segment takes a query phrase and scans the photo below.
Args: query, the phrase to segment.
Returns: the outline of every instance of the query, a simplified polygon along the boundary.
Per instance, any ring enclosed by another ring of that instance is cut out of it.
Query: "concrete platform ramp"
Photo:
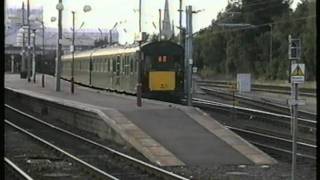
[[[57,119],[63,119],[71,125],[83,130],[99,134],[100,137],[111,139],[119,143],[133,147],[140,152],[152,162],[161,166],[179,166],[188,165],[207,166],[219,164],[275,164],[275,160],[237,135],[197,108],[189,107],[151,100],[143,99],[143,107],[139,108],[135,106],[136,99],[133,97],[121,96],[76,86],[76,94],[67,93],[70,86],[69,82],[62,81],[62,92],[58,92],[54,91],[54,77],[46,77],[46,88],[42,88],[39,84],[27,83],[17,75],[5,76],[6,97],[13,101],[24,104],[36,112],[40,112],[45,108],[49,115]]]

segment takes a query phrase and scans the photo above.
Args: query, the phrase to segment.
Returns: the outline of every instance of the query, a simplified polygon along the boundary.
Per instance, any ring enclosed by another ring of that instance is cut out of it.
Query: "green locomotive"
[[[135,46],[136,47],[113,47],[97,49],[75,53],[74,58],[74,82],[93,87],[128,93],[132,94],[136,94],[136,86],[138,78],[138,71],[139,47]],[[155,42],[146,43],[141,46],[142,64],[141,62],[142,93],[143,97],[154,98],[163,100],[183,97],[184,69],[184,48],[170,41],[159,41]],[[72,55],[70,54],[62,57],[62,77],[69,80],[71,79]]]

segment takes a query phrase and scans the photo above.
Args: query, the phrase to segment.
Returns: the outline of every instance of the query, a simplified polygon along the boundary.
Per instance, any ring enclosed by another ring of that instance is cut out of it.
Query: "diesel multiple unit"
[[[136,94],[136,87],[138,80],[139,51],[139,47],[109,47],[80,52],[74,54],[74,82],[94,87],[133,94]],[[141,67],[142,89],[142,93],[144,97],[163,99],[181,98],[183,95],[183,89],[184,73],[183,69],[184,65],[184,51],[182,47],[175,43],[168,41],[159,41],[143,44],[141,47]],[[62,57],[62,77],[69,80],[71,79],[72,63],[72,55],[70,54]]]

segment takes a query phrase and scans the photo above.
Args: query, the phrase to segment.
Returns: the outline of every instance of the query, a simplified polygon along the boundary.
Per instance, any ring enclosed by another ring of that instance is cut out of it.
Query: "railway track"
[[[238,121],[229,120],[228,123],[224,123],[226,127],[234,131],[246,139],[250,142],[264,148],[264,149],[276,151],[278,153],[283,153],[287,154],[287,155],[291,153],[291,146],[290,123],[291,117],[286,115],[279,114],[273,113],[247,108],[235,106],[230,105],[221,103],[197,98],[193,98],[193,105],[197,106],[203,109],[212,110],[212,109],[225,112],[223,114],[231,114],[236,110]],[[298,146],[300,146],[300,150],[299,155],[304,158],[310,159],[314,159],[315,157],[316,142],[315,138],[316,134],[316,121],[306,119],[298,118],[298,128],[299,132],[302,132],[298,138],[299,141]],[[312,132],[311,137],[315,137],[312,139],[306,139],[304,133],[309,133]],[[277,127],[283,126],[290,130],[283,134],[283,128],[281,127],[277,129]],[[266,129],[267,125],[265,125],[270,123],[274,125],[268,127],[271,129]],[[241,119],[246,119],[250,121],[244,121]],[[261,124],[263,122],[260,128],[257,124]],[[253,121],[258,121],[254,125]]]
[[[5,175],[7,179],[9,178],[13,179],[26,180],[33,180],[33,178],[20,168],[8,158],[6,157],[4,157],[5,167],[6,172]]]
[[[51,161],[48,159],[58,159],[58,157],[64,157],[58,160],[61,161],[68,162],[72,164],[77,164],[77,167],[73,166],[74,169],[80,172],[80,171],[84,171],[87,173],[79,173],[80,177],[85,178],[83,179],[90,178],[100,178],[105,179],[116,180],[118,179],[105,172],[87,163],[74,155],[69,153],[55,145],[41,138],[33,133],[27,131],[23,128],[14,123],[11,122],[7,120],[5,120],[5,124],[10,127],[13,128],[20,133],[29,137],[32,139],[32,143],[36,142],[34,143],[40,144],[40,149],[38,146],[36,150],[33,149],[32,151],[37,151],[41,157],[43,156],[47,157],[46,160],[37,157],[34,159],[41,160],[42,164],[48,163]],[[33,157],[34,153],[27,152],[29,156]],[[39,163],[39,169],[44,168],[42,169],[46,169],[44,167],[40,167],[41,166],[47,166],[45,165],[40,165],[40,163]],[[25,163],[30,163],[34,160],[29,160]],[[29,148],[29,146],[25,144],[25,148]]]
[[[292,152],[291,149],[292,143],[291,139],[281,138],[274,136],[263,134],[250,130],[243,129],[229,126],[224,126],[227,128],[235,132],[239,135],[247,140],[251,143],[263,148],[266,149],[279,152],[279,153],[284,154],[291,156]],[[303,143],[298,141],[297,144],[298,150],[296,155],[300,157],[309,160],[316,160],[316,150],[317,146],[312,144]]]
[[[291,94],[291,90],[289,86],[282,86],[270,85],[256,84],[252,84],[252,91],[258,91],[274,93],[281,94],[285,94],[289,95]],[[200,86],[212,87],[221,88],[225,89],[230,88],[230,81],[214,81],[198,80],[197,83]],[[302,96],[312,97],[316,97],[316,90],[311,88],[299,88],[301,97]]]
[[[81,136],[65,130],[43,121],[10,106],[5,105],[6,111],[6,115],[10,113],[15,115],[18,114],[24,121],[14,120],[20,126],[33,132],[39,136],[44,137],[47,141],[54,142],[53,144],[60,147],[62,149],[68,149],[68,153],[74,154],[74,156],[79,157],[85,162],[102,171],[107,173],[116,179],[163,179],[184,180],[188,179],[155,166],[129,156],[103,145]]]
[[[202,87],[200,88],[208,94],[217,97],[230,100],[235,100],[239,101],[240,104],[244,104],[248,106],[272,112],[286,115],[290,115],[290,108],[287,106],[282,105],[273,103],[268,101],[269,100],[263,100],[265,101],[254,99],[252,98],[239,95],[234,95],[231,93],[220,90],[213,89]],[[316,114],[314,113],[309,112],[301,110],[300,109],[299,113],[299,117],[302,117],[306,119],[316,119]]]

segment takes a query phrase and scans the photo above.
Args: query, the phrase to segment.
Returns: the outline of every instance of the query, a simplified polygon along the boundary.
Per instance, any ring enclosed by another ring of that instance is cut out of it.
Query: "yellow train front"
[[[143,55],[143,65],[142,69],[143,75],[143,91],[144,97],[154,98],[167,101],[176,101],[180,100],[183,96],[183,91],[184,73],[183,69],[184,65],[184,51],[182,47],[175,43],[168,41],[160,41],[146,44],[142,46],[141,51]]]
[[[113,47],[96,49],[74,53],[74,81],[87,86],[132,94],[136,94],[136,87],[138,80],[138,71],[139,49],[137,46],[129,47],[117,47]],[[184,52],[183,48],[175,43],[168,41],[160,41],[156,42],[146,43],[141,46],[141,55],[142,59],[141,66],[142,88],[142,93],[143,97],[176,102],[183,96],[183,84],[184,78],[183,66]],[[62,76],[64,79],[71,80],[72,55],[70,54],[62,57],[62,63],[63,67]]]

